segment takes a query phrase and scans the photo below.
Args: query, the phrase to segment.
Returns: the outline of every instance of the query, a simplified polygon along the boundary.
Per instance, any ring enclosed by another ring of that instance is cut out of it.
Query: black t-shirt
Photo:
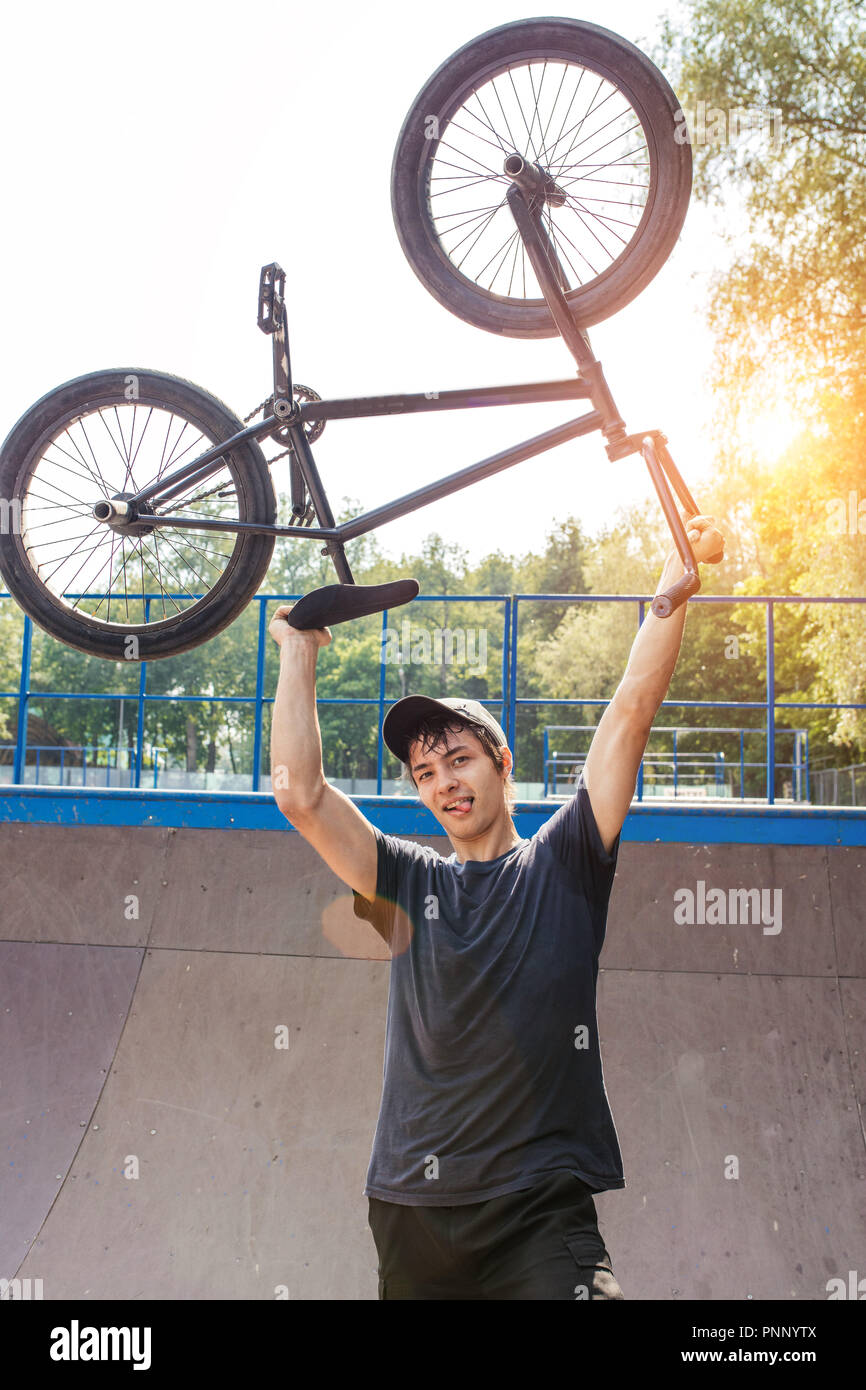
[[[535,834],[494,860],[461,862],[436,850],[375,831],[379,853],[375,903],[354,893],[356,915],[372,922],[392,948],[382,1098],[364,1195],[406,1205],[456,1205],[485,1200],[530,1186],[558,1172],[572,1172],[594,1191],[624,1187],[620,1150],[604,1084],[596,1017],[596,981],[620,839],[605,853],[582,778],[574,795]]]

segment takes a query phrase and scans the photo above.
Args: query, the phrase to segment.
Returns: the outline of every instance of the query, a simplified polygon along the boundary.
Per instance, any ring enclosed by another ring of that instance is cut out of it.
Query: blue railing
[[[691,782],[705,789],[707,780],[704,769],[710,769],[712,783],[718,796],[727,795],[728,778],[738,774],[740,800],[746,800],[746,768],[766,768],[767,760],[745,759],[745,736],[765,735],[765,731],[751,726],[694,725],[690,726],[654,726],[651,736],[672,735],[670,757],[648,752],[642,758],[638,781],[638,799],[643,800],[645,769],[670,768],[673,798],[679,797],[681,783]],[[543,796],[558,795],[559,778],[564,772],[567,785],[574,783],[577,773],[583,765],[596,725],[550,725],[545,727],[543,737]],[[775,762],[776,770],[790,769],[792,774],[792,800],[810,802],[809,730],[786,728],[776,730],[777,737],[787,733],[793,736],[793,762]],[[729,762],[723,749],[706,752],[684,752],[681,746],[682,735],[738,735],[739,755],[735,762]],[[580,749],[551,749],[551,734],[581,734],[590,736],[580,741],[588,746]]]
[[[80,757],[81,777],[80,786],[98,785],[104,772],[104,786],[121,785],[119,775],[112,778],[111,774],[123,771],[121,755],[126,755],[127,786],[134,787],[135,763],[133,752],[127,745],[95,744],[68,744],[27,744],[26,753],[36,753],[34,782],[39,786],[43,753],[59,753],[59,760],[44,760],[45,764],[58,769],[58,785],[66,785],[67,759],[69,769],[79,766],[76,759]],[[153,788],[158,787],[159,754],[167,751],[164,746],[151,745],[148,765],[153,771]],[[0,743],[0,752],[11,751],[14,755],[17,751],[17,745]],[[91,780],[88,784],[88,770],[91,774]],[[88,754],[93,755],[88,765]],[[69,785],[73,785],[70,777]]]
[[[22,784],[27,752],[27,723],[30,701],[56,699],[136,700],[138,708],[131,781],[132,788],[142,787],[145,709],[157,701],[246,704],[253,706],[254,742],[250,790],[259,791],[262,754],[262,718],[265,707],[274,701],[264,693],[265,655],[268,648],[267,605],[295,600],[300,595],[260,594],[252,601],[259,604],[255,694],[250,696],[188,695],[153,694],[147,690],[148,663],[140,662],[138,693],[35,691],[30,690],[33,624],[25,614],[22,640],[20,681],[18,691],[0,691],[0,698],[18,699],[18,718],[13,760],[13,783]],[[522,593],[509,595],[447,594],[418,596],[412,603],[494,603],[502,606],[502,695],[485,699],[481,702],[496,709],[517,762],[517,716],[519,708],[535,706],[580,707],[607,705],[609,698],[575,697],[568,698],[518,697],[517,642],[521,604],[547,602],[562,604],[624,603],[636,605],[638,627],[643,623],[650,595],[574,595]],[[766,650],[764,699],[752,701],[666,700],[661,707],[763,711],[763,725],[743,732],[762,732],[766,739],[766,802],[775,802],[777,710],[866,710],[865,703],[778,701],[775,696],[775,612],[777,604],[863,604],[866,600],[860,597],[802,596],[695,596],[689,604],[764,605],[765,611]],[[375,705],[379,730],[385,713],[386,640],[389,613],[382,613],[382,632],[377,695],[368,697],[321,697],[320,705]],[[382,795],[384,749],[378,736],[376,791]],[[636,788],[639,801],[643,796],[643,768]],[[157,595],[145,596],[145,616],[149,618],[150,604]],[[188,599],[199,595],[179,594],[176,599]],[[83,594],[68,598],[100,597]],[[741,756],[741,769],[748,765]]]

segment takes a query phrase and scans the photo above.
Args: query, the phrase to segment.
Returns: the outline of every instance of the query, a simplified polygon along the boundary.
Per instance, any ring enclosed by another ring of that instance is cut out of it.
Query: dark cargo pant
[[[561,1172],[533,1187],[481,1202],[452,1206],[408,1206],[369,1197],[369,1221],[379,1257],[379,1300],[611,1300],[624,1299],[599,1232],[592,1192],[578,1177]]]

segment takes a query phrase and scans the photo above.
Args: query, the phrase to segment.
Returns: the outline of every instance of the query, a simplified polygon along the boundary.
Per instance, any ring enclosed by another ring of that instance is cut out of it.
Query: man
[[[676,665],[685,619],[685,606],[663,621],[648,614],[636,638],[623,679],[598,724],[576,791],[531,839],[520,838],[513,821],[512,756],[498,722],[476,701],[409,696],[397,702],[386,715],[382,735],[453,845],[451,856],[379,832],[350,799],[325,781],[315,695],[317,649],[331,641],[329,629],[297,631],[286,622],[287,606],[278,609],[269,630],[280,646],[280,673],[272,725],[272,778],[281,811],[355,894],[355,913],[370,920],[388,943],[392,954],[382,1099],[365,1192],[378,1257],[380,1299],[622,1299],[598,1226],[592,1193],[625,1186],[619,1147],[604,1085],[596,1017],[596,981],[620,837],[650,730]],[[697,560],[716,562],[723,543],[711,517],[695,517],[687,524]],[[683,572],[676,552],[670,552],[658,588],[667,590]]]

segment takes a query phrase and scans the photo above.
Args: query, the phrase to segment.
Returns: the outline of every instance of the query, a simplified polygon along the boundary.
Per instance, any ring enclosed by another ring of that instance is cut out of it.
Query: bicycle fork
[[[671,490],[672,484],[689,517],[699,514],[699,509],[668,452],[666,436],[656,429],[637,436],[628,434],[587,334],[574,321],[562,287],[569,283],[539,211],[544,199],[556,205],[559,192],[548,174],[513,155],[505,163],[505,169],[513,178],[506,197],[519,233],[557,329],[576,362],[579,375],[586,383],[606,441],[606,451],[611,462],[641,452],[657,493],[685,573],[670,589],[654,598],[650,609],[657,617],[666,617],[702,587],[695,557]]]

